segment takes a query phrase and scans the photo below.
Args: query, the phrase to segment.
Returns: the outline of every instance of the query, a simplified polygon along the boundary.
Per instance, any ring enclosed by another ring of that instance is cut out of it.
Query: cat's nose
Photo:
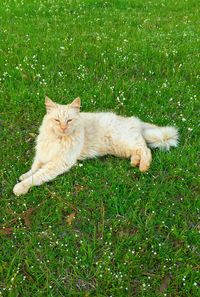
[[[67,127],[65,126],[67,125],[61,125],[60,127],[62,131],[65,131]]]

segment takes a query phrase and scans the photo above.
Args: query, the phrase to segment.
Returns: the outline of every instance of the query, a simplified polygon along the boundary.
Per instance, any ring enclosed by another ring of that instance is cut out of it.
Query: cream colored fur
[[[17,196],[27,193],[30,187],[34,186],[38,186],[45,182],[52,180],[59,175],[67,171],[76,164],[77,160],[82,160],[86,158],[91,158],[108,154],[121,157],[130,158],[132,166],[138,166],[141,172],[148,170],[152,159],[150,150],[147,146],[148,143],[150,147],[158,147],[162,149],[169,149],[170,146],[177,146],[178,133],[175,127],[159,127],[151,124],[145,123],[135,117],[122,117],[110,112],[92,113],[88,113],[80,112],[80,98],[75,99],[71,104],[65,105],[58,104],[46,97],[45,101],[47,112],[43,120],[36,143],[36,154],[31,169],[20,177],[21,182],[16,184],[13,191]]]

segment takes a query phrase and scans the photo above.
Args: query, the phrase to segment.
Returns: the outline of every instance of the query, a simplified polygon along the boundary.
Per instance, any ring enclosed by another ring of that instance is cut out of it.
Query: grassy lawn
[[[131,296],[199,296],[199,237],[200,227],[198,220],[200,205],[198,201],[198,117],[200,81],[200,8],[198,0],[134,0],[72,0],[2,0],[0,12],[0,117],[1,162],[0,169],[1,183],[0,214],[0,296],[88,296],[116,297]],[[177,125],[180,133],[180,146],[168,152],[153,151],[153,162],[148,174],[130,167],[129,161],[110,156],[81,162],[68,173],[47,184],[33,188],[26,196],[16,197],[11,191],[19,176],[30,168],[34,152],[34,140],[45,111],[44,104],[45,95],[61,103],[67,103],[79,95],[82,100],[82,110],[87,111],[113,111],[122,115],[135,115],[144,120],[162,125]]]

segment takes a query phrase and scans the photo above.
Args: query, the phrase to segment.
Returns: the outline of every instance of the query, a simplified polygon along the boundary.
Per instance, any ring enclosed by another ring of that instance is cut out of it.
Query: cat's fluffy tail
[[[161,127],[147,123],[142,122],[142,130],[143,136],[147,142],[150,147],[155,148],[159,148],[163,150],[169,150],[171,146],[172,146],[176,147],[178,144],[178,130],[174,127]]]

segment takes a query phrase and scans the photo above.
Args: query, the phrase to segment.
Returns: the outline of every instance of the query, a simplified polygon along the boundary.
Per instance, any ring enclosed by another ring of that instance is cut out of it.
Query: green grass
[[[0,130],[1,147],[0,254],[0,296],[56,296],[111,296],[116,297],[131,296],[199,296],[199,260],[198,185],[198,117],[200,82],[200,45],[199,0],[169,0],[114,0],[110,1],[92,0],[80,1],[48,0],[2,0],[0,12]],[[111,110],[123,115],[135,115],[144,120],[163,125],[177,125],[180,133],[180,146],[168,152],[153,151],[153,161],[149,172],[144,174],[130,167],[129,161],[109,156],[104,158],[85,161],[54,181],[33,189],[26,195],[18,198],[13,195],[12,189],[18,177],[30,167],[34,153],[34,139],[45,111],[43,98],[46,94],[55,101],[66,103],[78,96],[82,98],[82,110],[87,111],[102,111]],[[66,222],[67,216],[75,212],[76,216],[70,225]]]

